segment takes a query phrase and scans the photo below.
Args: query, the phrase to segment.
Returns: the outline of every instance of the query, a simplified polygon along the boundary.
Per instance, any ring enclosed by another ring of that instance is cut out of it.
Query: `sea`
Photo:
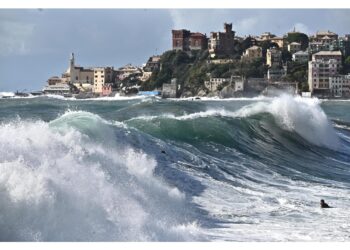
[[[326,100],[281,95],[277,97],[267,97],[224,99],[207,98],[163,99],[156,97],[113,97],[79,100],[54,96],[29,97],[0,99],[0,241],[164,241],[234,241],[238,242],[335,241],[350,241],[350,101]],[[321,198],[332,207],[328,209],[319,208]]]

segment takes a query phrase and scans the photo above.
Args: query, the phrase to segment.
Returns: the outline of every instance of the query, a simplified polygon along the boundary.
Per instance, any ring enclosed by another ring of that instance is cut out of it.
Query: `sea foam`
[[[90,113],[73,112],[65,115],[50,123],[39,121],[19,121],[0,124],[0,241],[7,241],[183,241],[197,239],[199,228],[195,221],[186,216],[185,196],[175,187],[167,185],[161,178],[153,175],[157,164],[156,160],[141,151],[128,147],[124,142],[104,143],[104,136],[92,139],[83,127],[78,126],[79,122],[92,124],[92,129],[105,131],[109,137],[113,135],[110,130],[106,130],[101,118]]]

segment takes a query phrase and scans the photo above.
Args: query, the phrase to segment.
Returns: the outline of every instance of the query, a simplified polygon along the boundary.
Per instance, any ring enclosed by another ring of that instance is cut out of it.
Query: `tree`
[[[309,39],[307,35],[303,33],[299,32],[290,32],[289,34],[288,32],[286,39],[288,43],[297,42],[301,44],[301,49],[303,50],[307,49],[309,43]]]

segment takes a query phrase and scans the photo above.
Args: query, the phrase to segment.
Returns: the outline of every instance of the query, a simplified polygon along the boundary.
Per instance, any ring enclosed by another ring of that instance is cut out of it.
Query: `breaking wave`
[[[157,164],[156,160],[145,153],[125,145],[126,142],[113,140],[114,127],[97,115],[86,112],[68,112],[49,123],[41,121],[14,121],[0,125],[0,215],[0,240],[5,241],[162,241],[183,241],[196,239],[196,232],[199,228],[194,220],[189,219],[186,215],[185,195],[175,187],[167,185],[161,178],[153,175]]]

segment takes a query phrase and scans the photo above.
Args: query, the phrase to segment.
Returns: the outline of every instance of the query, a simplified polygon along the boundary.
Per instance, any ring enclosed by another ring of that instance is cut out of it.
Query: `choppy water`
[[[263,98],[230,100],[164,100],[153,98],[86,100],[63,100],[45,97],[12,99],[0,99],[0,241],[256,241],[350,241],[350,102],[321,101],[284,96],[270,99]],[[319,199],[324,199],[335,209],[319,209]]]

